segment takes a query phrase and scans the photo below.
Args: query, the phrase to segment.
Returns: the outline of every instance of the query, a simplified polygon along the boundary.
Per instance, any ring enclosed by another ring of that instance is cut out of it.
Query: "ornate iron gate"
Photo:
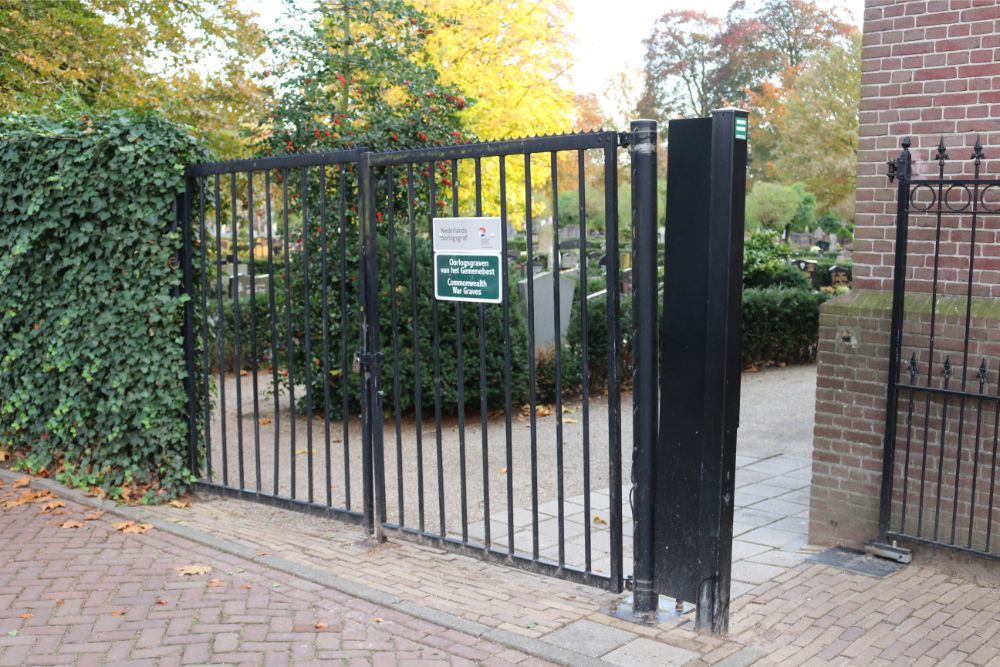
[[[616,591],[623,587],[622,399],[631,356],[628,301],[634,284],[619,245],[629,240],[631,230],[618,227],[618,133],[594,132],[378,153],[355,150],[190,166],[185,200],[189,370],[192,469],[201,471],[200,485],[224,493],[347,519],[378,535],[399,536]],[[501,219],[501,304],[439,302],[432,293],[431,220],[483,215]]]
[[[897,540],[937,545],[979,555],[1000,556],[993,528],[996,505],[997,451],[1000,428],[1000,345],[997,277],[1000,271],[997,235],[1000,225],[1000,181],[983,175],[984,154],[977,139],[970,161],[948,166],[949,156],[942,140],[936,152],[937,176],[914,178],[908,138],[898,159],[889,163],[889,178],[897,180],[896,243],[879,539],[886,543]]]

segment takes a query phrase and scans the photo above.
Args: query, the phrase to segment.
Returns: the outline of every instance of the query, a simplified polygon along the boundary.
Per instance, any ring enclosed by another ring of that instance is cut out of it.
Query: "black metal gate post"
[[[728,627],[736,438],[739,414],[743,236],[747,143],[747,112],[734,109],[714,110],[711,119],[672,120],[669,125],[665,262],[660,378],[661,398],[656,486],[654,589],[659,593],[697,604],[696,629],[718,634]]]
[[[634,613],[639,614],[655,612],[658,606],[658,596],[653,586],[655,455],[657,424],[657,294],[657,212],[656,189],[657,167],[657,122],[652,120],[639,120],[631,123],[630,147],[632,170],[632,214],[634,279],[633,283],[634,327],[633,343],[635,355],[633,415],[633,472],[635,484],[633,514],[634,528]]]
[[[359,165],[360,204],[359,231],[361,239],[360,298],[362,311],[361,324],[361,335],[362,349],[359,355],[359,369],[362,374],[362,415],[363,523],[369,534],[375,533],[375,527],[381,525],[384,511],[384,479],[375,475],[383,470],[380,464],[375,468],[376,462],[381,460],[382,441],[381,406],[378,384],[381,356],[378,349],[378,290],[376,217],[374,207],[373,179],[369,153],[362,153]],[[375,503],[376,486],[382,503]]]
[[[898,180],[895,255],[893,278],[893,302],[891,314],[891,331],[888,381],[887,388],[885,443],[881,487],[879,526],[879,543],[872,545],[876,552],[893,557],[897,550],[888,544],[888,533],[890,528],[891,504],[895,459],[895,448],[897,428],[897,401],[900,363],[905,282],[911,168],[910,143],[908,138],[903,140],[902,151],[897,160],[889,162],[889,178]]]

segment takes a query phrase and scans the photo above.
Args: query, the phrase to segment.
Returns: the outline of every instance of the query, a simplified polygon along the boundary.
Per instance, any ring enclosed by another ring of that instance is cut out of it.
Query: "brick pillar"
[[[857,546],[876,536],[883,452],[895,223],[895,188],[886,177],[886,161],[899,155],[901,138],[911,136],[915,176],[937,175],[934,152],[942,137],[956,163],[968,160],[978,135],[984,147],[983,174],[1000,175],[1000,3],[969,0],[867,0],[864,21],[853,292],[826,304],[822,312],[819,350],[810,537],[811,543]],[[975,291],[978,301],[989,302],[1000,298],[1000,272],[979,271]],[[911,244],[907,267],[927,266],[919,245]],[[999,257],[996,232],[984,238],[986,256]],[[1000,322],[977,320],[976,329],[1000,330]],[[993,313],[993,303],[977,303],[976,312]],[[983,345],[984,354],[994,348]]]

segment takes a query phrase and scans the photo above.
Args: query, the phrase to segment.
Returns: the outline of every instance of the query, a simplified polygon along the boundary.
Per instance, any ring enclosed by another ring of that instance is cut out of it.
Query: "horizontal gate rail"
[[[913,178],[909,140],[904,140],[900,158],[889,163],[889,179],[897,179],[897,228],[883,471],[880,513],[880,539],[931,545],[991,558],[1000,558],[1000,550],[995,539],[998,497],[996,492],[998,448],[1000,437],[1000,297],[993,275],[1000,270],[1000,252],[996,252],[1000,220],[992,215],[1000,212],[1000,179],[981,174],[985,156],[977,139],[969,163],[958,163],[955,177],[945,176],[949,155],[942,140],[936,151],[937,178]]]

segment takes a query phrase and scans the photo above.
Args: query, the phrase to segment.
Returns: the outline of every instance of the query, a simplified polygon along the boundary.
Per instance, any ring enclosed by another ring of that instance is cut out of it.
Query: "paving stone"
[[[699,653],[662,642],[641,638],[632,641],[602,657],[606,662],[627,667],[666,667],[681,666],[699,657]]]
[[[636,635],[630,632],[584,619],[570,624],[543,637],[545,641],[586,655],[597,657],[605,654],[635,639]]]

